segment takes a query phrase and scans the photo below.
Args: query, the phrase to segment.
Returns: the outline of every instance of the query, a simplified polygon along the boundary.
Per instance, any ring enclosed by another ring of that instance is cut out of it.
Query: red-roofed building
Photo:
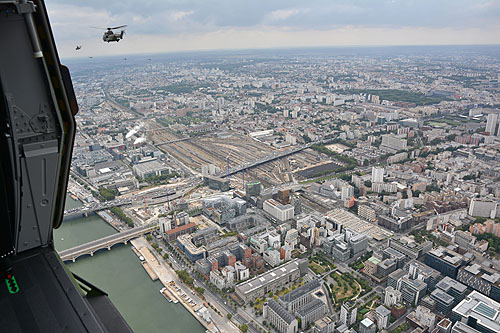
[[[165,234],[166,239],[169,241],[175,240],[178,236],[189,233],[192,233],[196,228],[196,224],[193,222],[186,224],[170,230]]]

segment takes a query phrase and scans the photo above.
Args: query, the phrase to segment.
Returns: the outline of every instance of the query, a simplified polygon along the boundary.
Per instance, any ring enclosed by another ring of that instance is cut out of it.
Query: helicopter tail
[[[121,30],[120,38],[123,39],[123,36],[125,32],[124,30]]]

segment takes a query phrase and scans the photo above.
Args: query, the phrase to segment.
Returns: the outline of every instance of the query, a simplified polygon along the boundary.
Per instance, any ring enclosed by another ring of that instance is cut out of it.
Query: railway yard
[[[236,132],[229,132],[222,135],[215,133],[211,133],[188,140],[180,141],[184,137],[170,130],[163,128],[152,131],[151,136],[152,141],[163,151],[179,161],[194,171],[201,172],[202,165],[212,164],[219,168],[223,174],[226,169],[228,159],[230,167],[241,165],[280,151],[275,148]],[[307,171],[311,167],[316,168],[316,164],[325,165],[325,157],[311,149],[306,149],[293,155],[263,164],[245,172],[248,179],[261,181],[264,186],[269,186],[304,179],[313,173]],[[232,175],[231,179],[233,187],[242,187],[241,175]],[[166,143],[172,141],[177,142]]]

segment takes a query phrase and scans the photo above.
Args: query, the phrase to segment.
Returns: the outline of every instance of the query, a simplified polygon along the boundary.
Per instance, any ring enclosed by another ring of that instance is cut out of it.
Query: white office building
[[[356,322],[357,312],[357,308],[355,303],[351,301],[346,301],[341,307],[340,321],[345,325],[349,327],[350,326]]]
[[[285,237],[285,244],[287,244],[291,246],[293,248],[297,245],[298,241],[298,230],[293,228],[289,230],[288,230]]]
[[[387,286],[385,290],[384,304],[388,307],[392,307],[392,306],[401,302],[402,296],[401,292],[399,290],[395,289],[391,286]]]
[[[160,217],[158,220],[160,230],[163,234],[167,233],[167,231],[171,230],[172,222],[171,218],[167,217]]]
[[[376,211],[368,206],[366,205],[359,205],[358,208],[358,215],[372,222],[376,220]]]
[[[375,317],[377,322],[377,326],[379,330],[381,330],[386,329],[389,325],[389,324],[391,313],[387,308],[382,305],[381,305],[376,308],[375,313]]]
[[[247,280],[250,276],[250,273],[248,268],[244,265],[241,262],[237,261],[234,266],[236,274],[238,280],[243,281]]]
[[[494,218],[499,214],[497,213],[498,207],[498,201],[495,199],[479,198],[475,198],[471,200],[469,208],[469,216],[480,217]]]
[[[263,210],[268,213],[272,216],[278,221],[283,222],[292,219],[294,216],[294,206],[290,205],[291,204],[284,205],[273,199],[269,199],[264,201],[263,206]]]
[[[498,114],[496,113],[492,113],[488,115],[487,120],[486,128],[486,132],[489,132],[490,137],[491,136],[495,135],[495,131],[498,121]]]
[[[372,183],[382,183],[384,180],[384,173],[385,171],[383,167],[372,167],[372,171],[371,180]]]
[[[151,177],[156,176],[166,175],[170,173],[170,168],[156,160],[149,160],[145,162],[140,162],[133,166],[133,172],[138,178],[143,179]]]
[[[264,261],[268,263],[271,267],[275,267],[283,263],[283,260],[281,259],[280,252],[276,250],[268,250],[264,252],[263,257]]]
[[[350,185],[346,185],[342,187],[341,198],[343,200],[350,200],[354,195],[354,187]]]
[[[377,327],[373,321],[368,318],[364,318],[360,323],[359,328],[359,332],[362,333],[375,333],[377,329]]]
[[[407,148],[407,140],[405,139],[394,136],[394,135],[387,134],[382,136],[382,139],[381,148],[385,148],[384,147],[392,149],[396,151],[402,150],[406,150]]]

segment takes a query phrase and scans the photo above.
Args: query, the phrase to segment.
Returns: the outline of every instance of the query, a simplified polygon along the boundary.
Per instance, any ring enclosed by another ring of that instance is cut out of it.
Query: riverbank
[[[141,333],[148,333],[165,332],[167,327],[169,333],[183,333],[187,332],[200,333],[205,332],[206,328],[183,307],[168,302],[158,291],[164,286],[160,281],[152,281],[143,268],[138,265],[138,257],[131,251],[130,246],[116,245],[109,251],[101,251],[92,257],[88,256],[79,259],[74,263],[65,264],[69,270],[82,277],[106,292],[115,306],[129,324],[134,332]],[[54,231],[54,238],[56,249],[60,251],[77,246],[118,232],[96,214],[92,214],[87,217],[79,217],[63,220],[62,226]],[[66,210],[83,205],[78,201],[74,200],[68,195],[66,201]]]
[[[141,262],[142,265],[145,270],[152,280],[154,281],[158,280],[158,275],[157,275],[152,267],[154,265],[159,265],[158,261],[157,261],[147,247],[142,247],[138,249],[134,246],[132,249],[134,252],[139,258],[139,259],[144,258]]]
[[[117,231],[119,232],[122,231],[120,223],[115,220],[108,212],[109,211],[100,211],[96,212],[97,215]]]
[[[208,332],[220,332],[213,322],[207,323],[197,312],[201,310],[204,306],[201,299],[194,306],[188,302],[187,294],[180,288],[175,289],[175,284],[179,284],[181,283],[177,278],[176,274],[161,260],[153,253],[149,250],[147,241],[144,237],[140,237],[131,241],[131,243],[147,261],[145,254],[152,255],[154,259],[150,258],[149,263],[150,263],[150,267],[159,278],[160,281],[169,293],[171,295],[177,299],[192,315],[196,319],[206,328]],[[169,285],[173,280],[174,286]]]

